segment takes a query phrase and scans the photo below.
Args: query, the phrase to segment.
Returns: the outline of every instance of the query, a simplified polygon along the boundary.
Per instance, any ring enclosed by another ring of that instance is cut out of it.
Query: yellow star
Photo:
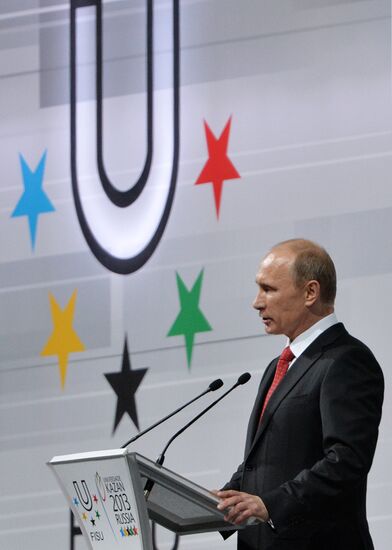
[[[49,293],[49,298],[54,329],[47,342],[41,352],[41,356],[57,355],[58,357],[62,389],[64,388],[68,362],[68,355],[73,352],[85,351],[85,347],[79,338],[72,325],[75,307],[77,291],[75,289],[66,307],[62,310],[51,293]]]

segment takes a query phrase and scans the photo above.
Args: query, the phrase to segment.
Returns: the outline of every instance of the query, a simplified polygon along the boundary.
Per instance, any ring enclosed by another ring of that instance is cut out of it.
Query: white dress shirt
[[[331,313],[317,322],[308,329],[295,338],[292,342],[288,341],[286,345],[289,346],[295,356],[295,357],[290,363],[289,368],[294,364],[296,360],[309,346],[314,340],[326,330],[339,322],[335,314],[336,313]]]

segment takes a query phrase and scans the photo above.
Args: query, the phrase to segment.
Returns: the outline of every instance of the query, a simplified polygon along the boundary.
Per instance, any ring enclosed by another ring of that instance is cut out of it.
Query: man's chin
[[[268,323],[264,323],[264,328],[266,333],[269,334],[275,334],[276,327],[274,327],[274,324],[270,322],[266,322]]]

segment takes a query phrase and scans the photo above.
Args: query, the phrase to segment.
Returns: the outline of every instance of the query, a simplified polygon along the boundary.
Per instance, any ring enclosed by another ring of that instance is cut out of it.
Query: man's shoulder
[[[339,323],[327,329],[324,334],[320,335],[320,344],[327,355],[334,356],[350,355],[361,356],[367,360],[379,364],[374,354],[367,344],[358,338],[349,333],[344,326],[343,323]]]

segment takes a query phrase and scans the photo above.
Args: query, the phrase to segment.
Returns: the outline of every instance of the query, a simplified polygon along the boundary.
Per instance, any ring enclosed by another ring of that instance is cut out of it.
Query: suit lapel
[[[339,337],[344,332],[346,332],[342,323],[338,323],[328,329],[317,338],[297,359],[275,391],[272,395],[264,412],[262,423],[259,423],[259,418],[263,401],[274,376],[277,360],[271,364],[271,371],[260,386],[260,389],[251,418],[252,424],[250,423],[248,432],[246,450],[246,458],[262,436],[275,412],[281,403],[301,379],[320,357],[322,355],[323,349]],[[249,432],[251,427],[253,428],[252,433]],[[256,412],[256,404],[258,409]]]
[[[267,392],[272,382],[278,360],[276,357],[270,364],[267,368],[264,374],[260,383],[257,395],[255,402],[249,421],[247,434],[245,448],[245,455],[250,448],[252,444],[257,430],[259,425],[261,411],[264,400]]]

